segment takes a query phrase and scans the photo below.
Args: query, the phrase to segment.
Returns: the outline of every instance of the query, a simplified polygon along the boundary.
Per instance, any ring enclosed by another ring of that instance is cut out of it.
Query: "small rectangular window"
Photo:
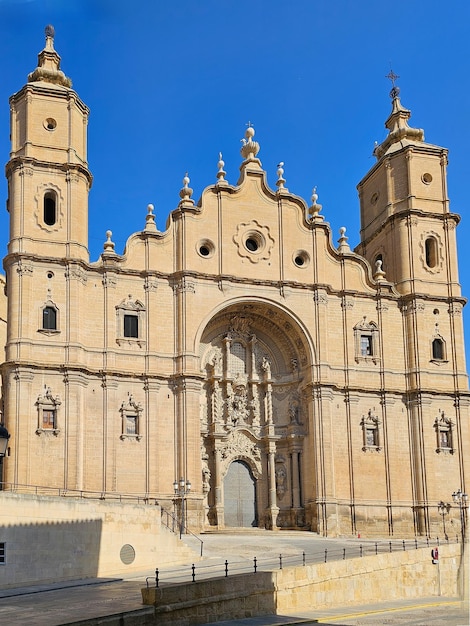
[[[378,445],[377,438],[377,429],[375,428],[367,428],[366,431],[366,446],[376,446]]]
[[[127,415],[125,419],[126,433],[128,435],[136,435],[138,434],[137,427],[137,416],[133,416]]]
[[[56,429],[56,411],[49,409],[43,409],[42,414],[42,429]]]
[[[6,562],[6,546],[5,542],[0,542],[0,564],[5,564]]]
[[[124,315],[124,337],[134,338],[138,338],[138,317],[135,315]]]
[[[361,357],[362,356],[371,356],[372,354],[372,336],[370,335],[361,335],[360,340]]]

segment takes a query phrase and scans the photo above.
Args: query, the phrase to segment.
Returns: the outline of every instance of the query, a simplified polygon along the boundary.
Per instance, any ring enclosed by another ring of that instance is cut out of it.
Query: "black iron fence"
[[[155,576],[147,577],[146,581],[147,587],[173,584],[177,582],[194,582],[205,579],[247,573],[255,574],[259,571],[272,571],[289,566],[305,566],[309,564],[329,562],[402,551],[416,550],[420,548],[439,546],[445,544],[459,543],[459,537],[457,534],[454,541],[448,537],[444,540],[437,538],[415,539],[387,541],[352,542],[349,547],[333,547],[317,550],[311,553],[303,552],[295,554],[280,554],[274,558],[260,558],[255,556],[252,560],[234,560],[230,562],[227,558],[223,563],[211,564],[205,563],[186,565],[175,568],[155,569]]]

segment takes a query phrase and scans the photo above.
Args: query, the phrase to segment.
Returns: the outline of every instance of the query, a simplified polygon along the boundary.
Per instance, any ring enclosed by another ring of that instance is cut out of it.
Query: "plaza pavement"
[[[137,625],[152,612],[152,607],[144,607],[141,602],[140,588],[146,584],[155,585],[155,571],[134,574],[126,579],[89,580],[0,591],[0,626],[64,626],[68,624],[112,624],[110,616],[115,616],[113,624],[126,623],[118,620],[126,614]],[[211,533],[200,535],[204,543],[203,560],[198,562],[197,555],[199,548],[197,540],[189,540],[195,551],[195,579],[224,574],[226,563],[230,574],[253,570],[253,560],[256,556],[259,569],[273,569],[280,565],[279,555],[283,566],[300,563],[304,551],[307,561],[322,559],[327,549],[327,558],[342,558],[343,550],[352,555],[361,549],[375,549],[375,540],[359,539],[325,539],[307,532],[268,532],[256,530],[232,533]],[[292,615],[259,617],[218,622],[218,626],[275,626],[300,623],[345,626],[374,625],[421,626],[470,626],[469,610],[457,598],[433,597],[360,606],[341,606],[334,609],[312,609]],[[191,563],[176,567],[159,567],[159,583],[162,585],[191,580],[192,572]],[[386,545],[386,539],[378,545]]]

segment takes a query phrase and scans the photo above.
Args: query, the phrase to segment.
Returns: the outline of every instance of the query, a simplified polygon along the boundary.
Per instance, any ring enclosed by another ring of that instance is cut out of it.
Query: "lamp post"
[[[459,488],[458,490],[452,493],[452,497],[454,502],[459,505],[461,526],[462,540],[462,545],[465,541],[466,525],[467,505],[468,499],[468,495]]]
[[[445,515],[449,513],[451,507],[451,503],[445,503],[442,501],[440,501],[437,506],[438,506],[438,510],[440,515],[442,516],[443,521],[443,525],[444,537],[447,542],[448,538],[446,531],[445,522]]]
[[[6,456],[8,448],[8,444],[10,437],[8,431],[4,425],[0,423],[0,468],[1,472],[0,477],[0,490],[3,485],[3,458]]]
[[[191,485],[190,481],[181,477],[179,481],[175,480],[173,484],[174,491],[176,497],[181,499],[181,506],[180,529],[180,540],[182,536],[183,530],[185,526],[185,504],[186,496],[190,493]]]

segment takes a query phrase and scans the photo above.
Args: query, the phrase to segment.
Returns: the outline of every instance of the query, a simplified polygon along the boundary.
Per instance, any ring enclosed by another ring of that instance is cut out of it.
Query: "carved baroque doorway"
[[[224,479],[224,518],[225,526],[232,527],[254,527],[258,525],[257,520],[256,509],[255,482],[248,465],[242,461],[233,461],[230,465]]]
[[[277,527],[294,528],[306,527],[302,486],[304,442],[308,435],[309,409],[305,374],[309,372],[308,344],[305,337],[287,314],[266,304],[252,303],[228,307],[212,319],[203,333],[200,346],[201,368],[205,376],[201,401],[201,447],[203,488],[205,496],[206,524],[220,527],[253,525],[269,528]],[[243,490],[250,494],[244,500]]]

